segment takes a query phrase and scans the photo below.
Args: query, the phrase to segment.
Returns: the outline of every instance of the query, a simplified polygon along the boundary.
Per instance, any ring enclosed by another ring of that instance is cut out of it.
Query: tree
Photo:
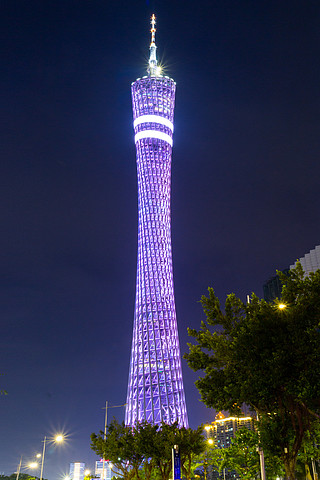
[[[172,465],[172,449],[173,445],[179,445],[181,458],[181,470],[187,480],[191,479],[192,462],[195,455],[199,454],[204,448],[204,440],[201,426],[195,430],[183,428],[178,428],[177,423],[170,425],[163,423],[159,426],[149,424],[145,422],[138,424],[132,428],[113,420],[108,427],[108,432],[105,439],[102,431],[99,435],[91,434],[91,448],[99,455],[110,460],[114,465],[118,475],[120,474],[124,479],[149,480],[155,477],[159,477],[163,480],[167,480],[171,477]]]
[[[245,428],[241,428],[235,435],[235,436],[231,441],[230,447],[223,449],[222,458],[222,463],[220,470],[225,467],[229,470],[235,470],[240,476],[241,480],[250,480],[258,477],[260,470],[260,463],[259,454],[256,450],[259,442],[258,434]]]
[[[220,474],[223,469],[233,470],[237,472],[242,480],[250,480],[256,478],[260,478],[260,461],[258,449],[260,443],[259,432],[242,427],[237,431],[231,441],[230,447],[226,448],[215,449],[215,458],[213,459],[214,465],[218,467]],[[268,479],[275,478],[281,474],[280,458],[265,454],[265,461],[266,475]]]
[[[302,447],[298,455],[297,464],[300,468],[302,474],[301,476],[312,478],[310,472],[317,471],[316,464],[316,460],[320,460],[320,422],[315,422],[312,427],[312,430],[307,431],[302,444]]]
[[[182,428],[177,432],[176,439],[176,443],[179,445],[181,458],[181,467],[182,473],[186,480],[191,480],[191,476],[193,472],[193,467],[194,459],[205,450],[205,441],[203,435],[203,428],[201,424],[196,430]]]
[[[122,477],[127,480],[134,478],[141,467],[144,457],[138,450],[137,440],[130,428],[125,426],[124,423],[119,424],[115,419],[108,425],[108,432],[105,439],[102,431],[97,435],[93,433],[91,436],[91,448],[100,456],[111,461],[117,471],[117,475]],[[138,480],[141,477],[137,476]]]
[[[217,461],[217,453],[219,449],[216,448],[214,442],[212,438],[206,440],[206,446],[204,451],[197,455],[193,458],[192,467],[191,471],[192,471],[193,476],[199,472],[201,477],[203,471],[203,477],[209,479],[211,478],[212,469],[218,465]]]
[[[279,455],[282,459],[288,479],[293,479],[297,457],[306,434],[312,427],[313,422],[320,417],[320,270],[305,277],[301,265],[299,264],[285,276],[278,272],[283,285],[281,302],[287,307],[279,310],[278,303],[270,304],[252,294],[251,303],[245,304],[233,294],[228,295],[223,312],[213,290],[209,288],[209,296],[200,298],[206,317],[206,321],[202,321],[200,330],[189,329],[189,335],[196,339],[197,345],[189,344],[189,352],[185,357],[193,370],[203,372],[204,376],[197,380],[196,385],[201,394],[202,401],[209,407],[239,413],[241,404],[246,403],[264,419],[265,426],[269,424],[271,430],[276,424],[277,438],[273,440],[279,445]]]
[[[0,389],[0,395],[7,395],[8,394],[6,390],[2,389]],[[0,375],[3,375],[1,372]]]
[[[30,476],[29,474],[25,473],[20,473],[19,476],[19,480],[39,480],[38,477]],[[9,476],[5,475],[0,475],[0,480],[16,480],[17,474],[18,473],[14,473]],[[44,479],[42,480],[46,480],[48,479]]]

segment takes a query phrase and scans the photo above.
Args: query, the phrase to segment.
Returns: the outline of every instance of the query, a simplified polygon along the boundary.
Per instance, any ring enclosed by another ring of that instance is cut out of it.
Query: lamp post
[[[260,432],[258,428],[259,440],[259,446],[257,447],[257,451],[259,455],[260,461],[260,466],[261,480],[266,480],[265,468],[265,464],[264,453],[263,449],[260,444]],[[256,411],[257,423],[259,420],[258,411],[257,413]]]
[[[22,456],[21,456],[19,464],[17,470],[16,480],[20,479],[19,478],[19,476],[21,468],[22,460]]]
[[[121,407],[126,406],[126,404],[118,405],[108,406],[108,401],[106,401],[105,410],[105,414],[104,433],[104,442],[106,442],[107,432],[108,414],[108,408],[117,408]],[[105,464],[106,460],[105,459],[105,455],[103,453],[103,464],[102,479],[100,480],[105,480]],[[40,480],[42,480],[41,478]]]
[[[47,437],[45,435],[43,443],[42,459],[41,462],[40,479],[41,480],[43,480],[42,479],[44,464],[45,450]],[[61,434],[57,435],[56,435],[53,441],[56,443],[60,443],[63,442],[64,438],[65,437]]]
[[[208,468],[208,444],[210,447],[214,443],[213,439],[209,437],[209,433],[212,428],[212,426],[210,425],[205,425],[206,434],[207,434],[206,448],[205,452],[204,469],[204,480],[207,480]]]

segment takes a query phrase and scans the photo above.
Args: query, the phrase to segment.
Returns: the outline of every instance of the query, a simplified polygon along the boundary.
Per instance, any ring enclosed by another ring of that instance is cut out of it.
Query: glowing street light
[[[31,469],[38,468],[39,464],[36,462],[32,462],[28,464],[28,468],[33,468]]]
[[[44,438],[43,445],[42,460],[41,464],[40,479],[38,480],[42,480],[43,470],[44,464],[45,450],[47,437],[45,436]],[[58,443],[60,443],[64,441],[64,436],[61,434],[59,434],[54,437],[53,442]]]
[[[213,445],[214,441],[213,439],[209,437],[210,431],[212,429],[212,425],[205,425],[204,428],[206,431],[207,441],[205,453],[204,465],[204,479],[207,480],[207,476],[208,460],[208,446],[209,446]]]
[[[286,308],[287,306],[287,305],[283,303],[279,303],[278,305],[278,309],[282,310]]]

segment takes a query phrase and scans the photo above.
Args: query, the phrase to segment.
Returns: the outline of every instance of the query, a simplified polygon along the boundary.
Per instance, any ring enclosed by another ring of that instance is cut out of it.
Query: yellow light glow
[[[287,305],[283,303],[279,303],[278,306],[279,309],[282,310],[286,308],[287,306]]]
[[[54,442],[60,443],[64,441],[64,436],[61,434],[57,435],[56,435],[54,440],[56,441]]]
[[[36,454],[36,458],[41,458],[42,454],[41,456],[41,453],[37,453],[39,454]]]
[[[90,470],[85,470],[84,474],[86,475],[84,476],[88,476],[90,474]]]
[[[28,464],[28,467],[31,468],[37,468],[38,467],[38,463],[34,462],[32,462]]]
[[[240,422],[245,421],[252,420],[252,417],[228,417],[226,418],[214,420],[216,421],[213,423],[223,423],[229,421],[239,420]]]
[[[206,431],[209,431],[212,427],[209,425],[207,425],[204,427]]]
[[[208,438],[208,444],[212,445],[214,442],[213,443],[213,439],[210,438],[209,440]]]

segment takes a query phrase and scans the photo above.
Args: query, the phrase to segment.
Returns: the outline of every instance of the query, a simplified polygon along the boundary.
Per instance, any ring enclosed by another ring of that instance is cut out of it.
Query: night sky
[[[182,354],[187,351],[187,326],[198,328],[203,315],[198,301],[211,285],[222,300],[232,291],[243,299],[253,291],[262,297],[262,284],[279,269],[283,269],[320,243],[319,142],[320,5],[318,0],[291,1],[271,0],[180,1],[66,0],[1,0],[4,62],[1,80],[3,120],[1,166],[1,339],[0,386],[9,392],[0,398],[0,473],[12,474],[22,454],[24,463],[42,448],[42,439],[62,430],[69,435],[67,443],[58,447],[48,446],[43,477],[60,480],[68,471],[71,461],[84,461],[91,470],[97,457],[89,448],[90,434],[103,428],[105,400],[111,405],[123,404],[126,400],[134,305],[137,244],[137,190],[130,87],[132,81],[146,74],[149,42],[149,19],[153,10],[157,17],[158,57],[168,75],[177,81],[172,178],[172,235],[176,304]],[[201,405],[194,383],[196,377],[183,360],[184,378],[190,427],[213,420],[214,412]],[[124,418],[124,408],[109,409],[109,417]]]

